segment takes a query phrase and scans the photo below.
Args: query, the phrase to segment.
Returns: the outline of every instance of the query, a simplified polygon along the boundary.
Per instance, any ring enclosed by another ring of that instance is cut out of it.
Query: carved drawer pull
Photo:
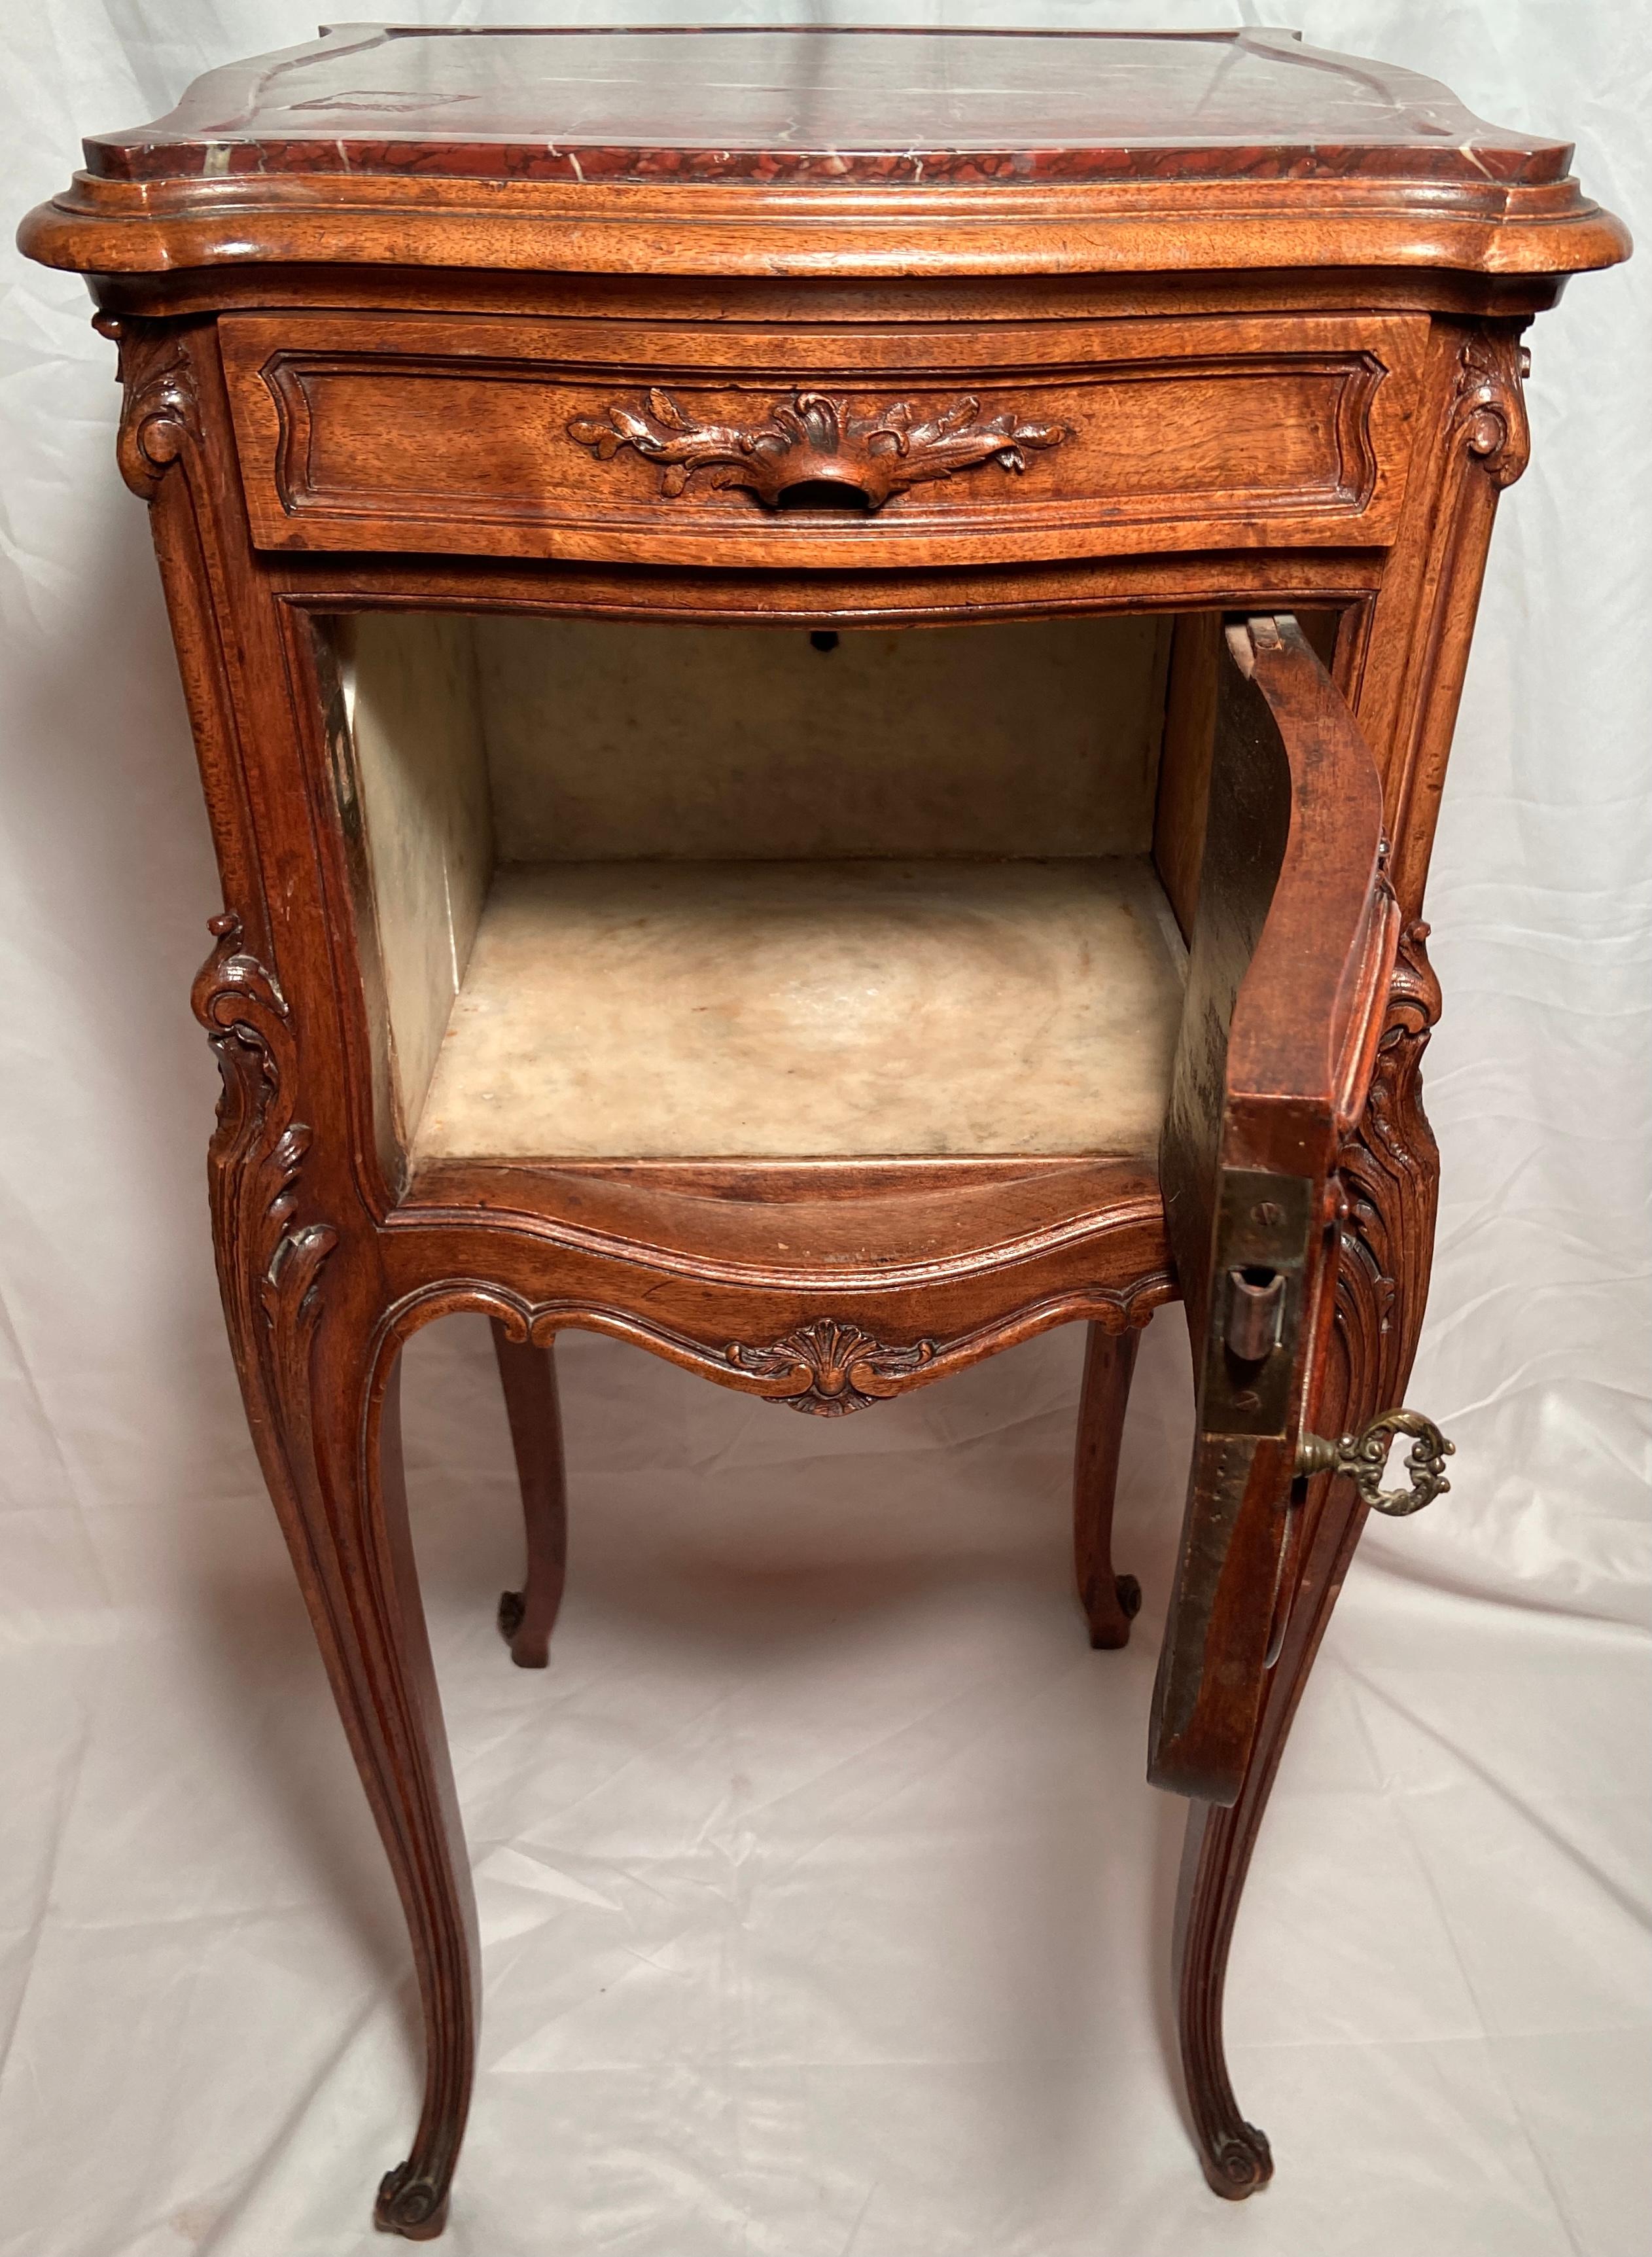
[[[1298,1444],[1295,1464],[1298,1475],[1333,1473],[1352,1478],[1366,1506],[1390,1516],[1404,1517],[1420,1511],[1451,1487],[1444,1475],[1444,1460],[1454,1453],[1454,1446],[1430,1419],[1410,1410],[1397,1409],[1378,1415],[1356,1434],[1345,1434],[1335,1441],[1305,1433]],[[1408,1489],[1383,1491],[1380,1485],[1392,1441],[1401,1433],[1415,1438],[1406,1461],[1412,1482]]]
[[[964,397],[931,417],[921,417],[908,401],[896,401],[869,415],[856,414],[843,397],[803,391],[771,406],[766,419],[748,428],[697,422],[663,389],[654,387],[638,408],[612,401],[604,417],[575,416],[566,426],[570,439],[607,462],[625,446],[661,466],[661,493],[667,498],[680,496],[697,472],[711,488],[746,488],[766,508],[852,505],[872,512],[914,485],[948,478],[991,462],[1018,473],[1026,468],[1026,450],[1054,449],[1070,435],[1064,426],[1025,421],[1012,409],[982,419],[978,398]]]

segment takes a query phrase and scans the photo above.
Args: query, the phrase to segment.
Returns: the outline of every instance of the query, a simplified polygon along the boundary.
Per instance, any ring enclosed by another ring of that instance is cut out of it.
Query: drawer
[[[1381,545],[1392,540],[1404,485],[1427,318],[1367,315],[812,328],[303,313],[223,317],[221,341],[254,539],[266,549],[440,552],[669,564],[844,568],[1023,561],[1154,550]]]

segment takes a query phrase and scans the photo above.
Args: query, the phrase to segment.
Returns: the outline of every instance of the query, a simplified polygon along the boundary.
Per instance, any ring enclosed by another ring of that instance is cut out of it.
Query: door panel
[[[1194,1344],[1198,1416],[1178,1567],[1155,1692],[1147,1772],[1154,1784],[1220,1804],[1236,1798],[1259,1713],[1300,1485],[1295,1472],[1298,1439],[1310,1425],[1331,1312],[1339,1143],[1365,1105],[1397,936],[1398,915],[1382,870],[1382,796],[1373,761],[1347,706],[1290,616],[1229,626],[1222,655],[1208,814],[1187,993],[1161,1157],[1167,1220]]]

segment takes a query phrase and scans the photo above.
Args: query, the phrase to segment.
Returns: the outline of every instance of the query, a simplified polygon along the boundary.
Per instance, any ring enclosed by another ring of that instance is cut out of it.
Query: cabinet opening
[[[1176,886],[1196,808],[1177,810],[1169,755],[1188,767],[1198,700],[1171,679],[1173,642],[1189,664],[1195,629],[1162,617],[1096,618],[921,628],[697,627],[510,615],[379,612],[324,621],[324,660],[336,680],[335,767],[344,834],[357,860],[358,921],[384,1144],[407,1174],[437,1161],[757,1160],[1151,1155],[1159,1135],[1185,975]]]

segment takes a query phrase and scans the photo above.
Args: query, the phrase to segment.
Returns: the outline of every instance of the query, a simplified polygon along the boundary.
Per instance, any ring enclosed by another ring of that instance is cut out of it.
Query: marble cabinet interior
[[[483,614],[379,612],[329,622],[348,722],[349,789],[359,798],[382,1003],[375,1034],[404,1159],[781,1157],[1150,1152],[1156,1143],[1181,1003],[1183,948],[1151,856],[1171,622],[1136,617],[820,633],[793,627],[697,627]]]

